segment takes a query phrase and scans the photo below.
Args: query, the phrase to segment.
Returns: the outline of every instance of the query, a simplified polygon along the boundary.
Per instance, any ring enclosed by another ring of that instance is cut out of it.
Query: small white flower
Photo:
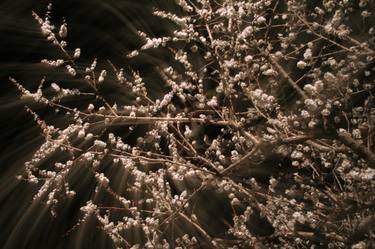
[[[85,135],[85,130],[83,129],[81,129],[78,133],[77,137],[79,138],[83,138]]]
[[[67,24],[65,23],[60,26],[59,35],[61,38],[65,38],[67,35],[68,30],[67,28]]]
[[[324,74],[324,78],[327,82],[331,83],[335,83],[336,81],[336,76],[329,72],[327,72]]]
[[[103,141],[99,140],[95,140],[94,143],[95,146],[102,148],[106,148],[107,144]]]
[[[310,60],[312,57],[312,50],[309,48],[307,48],[304,53],[303,56],[305,60]]]
[[[368,248],[366,243],[365,241],[361,241],[357,243],[353,245],[352,245],[351,249],[364,249]]]
[[[190,137],[192,135],[192,131],[189,126],[186,125],[185,127],[185,131],[184,134],[186,137]]]
[[[253,60],[253,56],[249,55],[247,55],[247,57],[246,55],[244,59],[245,61],[246,62],[251,62]]]
[[[51,87],[55,92],[58,92],[62,89],[55,83],[53,83],[52,82]]]
[[[300,165],[299,161],[294,160],[293,162],[292,160],[292,166],[297,167]]]
[[[370,12],[366,10],[364,11],[362,11],[361,14],[362,17],[366,18],[370,16],[371,16],[371,12]]]
[[[314,94],[316,91],[316,87],[310,84],[306,84],[303,89],[309,94]]]
[[[256,21],[258,24],[261,24],[266,22],[266,18],[262,16],[259,16]]]
[[[252,26],[248,26],[239,34],[238,38],[241,39],[245,39],[250,36],[253,32],[253,28]]]
[[[306,99],[304,102],[308,110],[313,111],[315,111],[318,107],[316,101],[315,101],[312,99]]]
[[[299,69],[303,69],[306,68],[307,64],[307,63],[301,60],[297,62],[297,66]]]
[[[275,178],[271,177],[269,181],[270,184],[272,188],[275,188],[277,186],[278,182]]]
[[[131,58],[132,58],[138,55],[140,53],[136,50],[133,51],[126,57]]]
[[[105,177],[103,173],[96,173],[96,175],[95,175],[98,181],[102,186],[107,187],[109,182],[109,179],[106,177]]]
[[[214,108],[215,107],[218,105],[217,98],[216,96],[213,96],[212,99],[207,102],[207,105]]]
[[[76,48],[73,56],[76,60],[77,59],[80,57],[81,53],[81,49],[80,48]]]
[[[294,150],[291,155],[291,158],[294,159],[302,159],[303,158],[303,154],[299,151]]]
[[[311,129],[313,129],[315,127],[317,123],[315,121],[311,121],[308,123],[308,127]]]
[[[321,113],[323,115],[321,116],[326,116],[326,117],[330,115],[330,111],[327,109],[323,109]]]
[[[106,70],[102,70],[100,75],[98,79],[98,83],[99,83],[103,82],[107,74]]]
[[[353,137],[353,138],[357,139],[361,139],[362,135],[361,137],[361,131],[358,129],[353,129],[352,133]]]
[[[72,67],[69,65],[67,65],[66,68],[68,72],[71,76],[76,76],[76,70]]]
[[[321,80],[317,80],[314,84],[315,89],[318,93],[322,91],[324,88],[324,84]]]
[[[66,194],[68,198],[73,198],[76,194],[76,192],[71,190],[72,191],[67,191]]]
[[[232,206],[239,205],[241,204],[240,200],[237,198],[233,198],[231,202],[231,204]]]
[[[90,112],[94,110],[94,108],[95,108],[93,104],[89,104],[88,108],[87,108],[89,112],[90,110]]]
[[[283,54],[281,51],[277,51],[274,55],[274,57],[278,59],[283,58],[284,55]]]
[[[268,76],[277,76],[277,72],[276,71],[272,69],[269,69],[265,71],[261,74]]]

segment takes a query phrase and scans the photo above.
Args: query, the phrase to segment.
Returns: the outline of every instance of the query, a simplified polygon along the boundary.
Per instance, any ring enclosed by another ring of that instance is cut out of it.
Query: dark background
[[[41,107],[21,99],[16,87],[9,81],[8,76],[15,78],[28,89],[35,90],[43,77],[58,79],[65,77],[55,70],[39,64],[42,59],[57,59],[61,54],[45,40],[36,21],[32,18],[31,11],[33,10],[43,17],[47,9],[48,1],[37,1],[1,0],[0,5],[0,248],[112,248],[106,239],[93,229],[87,229],[82,233],[67,233],[73,226],[79,217],[79,207],[73,204],[62,210],[56,218],[52,217],[47,209],[40,203],[33,202],[32,198],[37,190],[36,186],[16,180],[15,176],[22,173],[23,163],[31,158],[33,153],[43,141],[40,131],[34,121],[32,116],[25,111],[25,105],[30,105],[47,120],[57,118]],[[141,61],[128,61],[125,54],[139,46],[140,41],[134,33],[138,30],[142,30],[151,35],[167,33],[168,25],[151,15],[152,7],[157,6],[163,9],[174,8],[165,0],[162,7],[158,1],[142,0],[65,0],[54,2],[52,12],[52,21],[58,28],[65,18],[68,25],[68,47],[72,52],[76,48],[81,48],[82,52],[80,63],[89,65],[94,58],[98,58],[98,64],[105,63],[108,58],[118,67],[130,65],[141,71],[148,72],[152,78],[152,67],[160,58],[150,55]]]

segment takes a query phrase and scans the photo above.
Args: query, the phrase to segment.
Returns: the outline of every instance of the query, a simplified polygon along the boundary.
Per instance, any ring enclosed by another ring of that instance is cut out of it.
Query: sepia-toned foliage
[[[154,15],[170,25],[169,33],[159,37],[144,31],[137,31],[142,42],[137,50],[124,51],[124,65],[116,65],[110,61],[99,63],[94,57],[89,64],[81,59],[81,49],[65,42],[69,32],[69,23],[52,23],[51,4],[45,16],[33,13],[42,35],[59,51],[61,57],[45,59],[40,62],[72,77],[70,82],[58,82],[45,78],[34,90],[28,89],[16,79],[10,78],[24,98],[54,112],[64,120],[63,124],[46,119],[29,105],[26,109],[39,126],[45,140],[26,164],[18,179],[39,186],[33,201],[45,203],[54,217],[70,201],[78,198],[80,217],[68,234],[76,232],[88,225],[94,226],[111,241],[114,248],[348,248],[359,249],[374,247],[374,221],[375,153],[374,38],[374,5],[373,1],[333,0],[314,1],[280,0],[237,1],[227,0],[175,0],[177,12],[154,8]],[[129,64],[132,60],[147,60],[149,55],[162,55],[164,62],[154,66],[155,74],[147,79]]]

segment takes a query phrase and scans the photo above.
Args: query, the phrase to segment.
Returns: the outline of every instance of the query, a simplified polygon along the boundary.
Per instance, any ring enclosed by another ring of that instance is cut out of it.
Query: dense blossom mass
[[[61,57],[42,60],[43,64],[65,72],[73,81],[69,83],[44,79],[35,90],[26,89],[17,79],[10,78],[24,97],[64,116],[64,125],[58,125],[30,107],[27,111],[39,125],[45,141],[26,164],[18,179],[39,186],[33,201],[45,202],[54,216],[68,200],[79,198],[83,204],[78,211],[82,214],[70,233],[84,228],[86,222],[95,222],[98,232],[111,241],[114,248],[341,248],[365,249],[374,246],[375,168],[375,102],[374,91],[375,57],[374,2],[366,0],[324,0],[320,1],[274,0],[240,1],[175,0],[175,11],[154,8],[154,15],[170,22],[171,28],[166,36],[156,37],[141,30],[137,33],[142,42],[138,49],[124,52],[127,62],[155,52],[165,54],[165,63],[154,66],[159,75],[155,78],[143,78],[142,74],[126,65],[100,64],[94,57],[89,65],[81,61],[84,51],[70,46],[65,40],[69,33],[69,23],[58,25],[51,22],[51,4],[45,17],[33,12],[44,37],[60,51]],[[117,99],[107,97],[110,91],[119,91]],[[87,187],[77,184],[77,177],[85,179]],[[94,188],[81,196],[82,188]],[[85,100],[77,105],[76,98]],[[158,84],[159,91],[152,90]]]

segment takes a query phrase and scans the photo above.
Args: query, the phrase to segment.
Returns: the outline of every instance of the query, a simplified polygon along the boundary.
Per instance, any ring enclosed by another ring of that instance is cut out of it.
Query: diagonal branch
[[[369,167],[374,168],[375,168],[375,154],[362,144],[355,140],[346,132],[339,132],[338,135],[339,140],[344,144],[350,148],[356,153],[365,159],[367,158]]]

